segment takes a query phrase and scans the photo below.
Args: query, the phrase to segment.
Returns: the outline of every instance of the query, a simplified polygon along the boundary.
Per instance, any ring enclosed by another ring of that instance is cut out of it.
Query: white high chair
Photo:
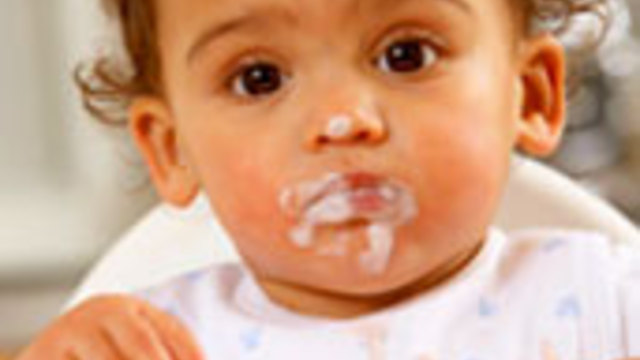
[[[238,261],[238,257],[225,232],[212,215],[205,199],[200,196],[188,210],[177,210],[166,205],[158,205],[112,247],[90,271],[67,306],[72,306],[93,295],[101,293],[125,292],[146,287],[191,270],[218,262]],[[532,160],[518,158],[515,162],[504,200],[497,217],[496,225],[507,231],[530,227],[556,227],[595,230],[605,234],[618,244],[640,244],[640,232],[629,220],[608,204],[583,189],[565,176],[546,166]]]

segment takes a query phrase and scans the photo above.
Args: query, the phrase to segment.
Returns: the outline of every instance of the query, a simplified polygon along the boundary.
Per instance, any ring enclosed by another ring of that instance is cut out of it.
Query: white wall
[[[0,345],[23,341],[54,315],[73,283],[102,250],[156,201],[150,186],[134,192],[141,184],[145,174],[135,163],[139,161],[125,141],[126,133],[112,131],[99,126],[81,110],[78,93],[71,81],[71,72],[78,61],[89,56],[105,41],[100,32],[101,19],[96,8],[97,0],[0,0],[0,135]]]
[[[58,0],[54,2],[35,0],[4,0],[0,5],[0,42],[4,45],[0,65],[0,135],[0,219],[4,226],[0,227],[0,257],[12,254],[42,258],[81,247],[90,252],[90,248],[101,247],[152,202],[149,190],[133,192],[144,181],[144,173],[135,152],[128,142],[126,132],[106,129],[88,116],[80,106],[79,94],[72,82],[71,74],[77,62],[90,56],[100,42],[100,19],[94,1],[80,0]],[[32,264],[21,256],[0,261],[0,281],[11,263]],[[34,249],[48,249],[52,252],[40,251],[41,255],[31,254]]]
[[[0,185],[19,185],[43,175],[47,166],[46,162],[49,145],[46,132],[47,128],[38,120],[46,115],[46,90],[42,87],[43,69],[37,65],[43,54],[43,47],[39,45],[40,29],[41,25],[36,17],[33,2],[17,0],[2,0],[0,12],[0,22],[2,29],[0,33],[0,85],[0,158]]]

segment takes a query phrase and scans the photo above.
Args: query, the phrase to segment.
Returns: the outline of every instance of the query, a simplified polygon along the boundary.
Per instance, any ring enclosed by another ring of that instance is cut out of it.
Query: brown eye
[[[284,81],[284,76],[278,67],[272,64],[266,63],[258,63],[247,67],[246,67],[232,79],[232,91],[238,95],[253,97],[267,95],[280,89]]]
[[[419,71],[434,64],[438,57],[438,52],[434,47],[420,40],[405,40],[392,43],[376,61],[379,68],[385,72],[408,73]]]

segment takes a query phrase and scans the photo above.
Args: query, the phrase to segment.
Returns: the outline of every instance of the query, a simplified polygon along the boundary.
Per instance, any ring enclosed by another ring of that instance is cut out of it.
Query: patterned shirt
[[[257,359],[352,360],[529,360],[610,360],[640,354],[640,253],[637,249],[616,247],[606,238],[594,233],[545,229],[522,231],[507,236],[497,229],[492,229],[481,251],[471,263],[447,282],[413,299],[376,313],[349,320],[334,320],[297,314],[270,301],[247,270],[240,264],[220,265],[190,273],[138,294],[142,298],[180,319],[192,332],[209,360]]]

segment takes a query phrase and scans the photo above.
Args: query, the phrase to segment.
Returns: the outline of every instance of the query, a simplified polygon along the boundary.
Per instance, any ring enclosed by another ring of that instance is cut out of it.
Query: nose
[[[309,149],[314,150],[319,150],[326,147],[337,146],[377,145],[385,141],[388,135],[388,127],[381,113],[371,106],[359,106],[353,110],[341,111],[336,111],[323,116],[319,120],[317,125],[313,126],[311,132],[307,138],[306,142]]]

